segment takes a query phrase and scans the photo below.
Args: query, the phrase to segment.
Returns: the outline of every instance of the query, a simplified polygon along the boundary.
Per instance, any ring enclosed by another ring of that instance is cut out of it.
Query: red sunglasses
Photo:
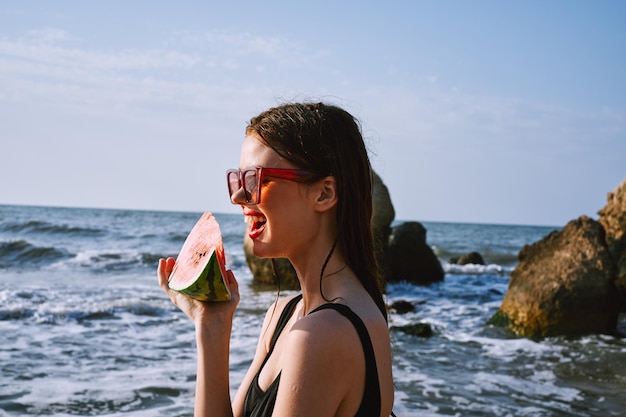
[[[282,179],[290,181],[303,181],[311,177],[311,172],[305,170],[284,168],[251,167],[242,169],[231,169],[226,171],[227,182],[232,204],[238,204],[232,201],[233,194],[243,188],[246,204],[258,204],[260,201],[260,185],[265,177],[269,177]]]

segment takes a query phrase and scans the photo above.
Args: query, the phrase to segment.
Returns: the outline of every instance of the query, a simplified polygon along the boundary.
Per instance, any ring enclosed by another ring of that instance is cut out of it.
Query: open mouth
[[[267,220],[265,217],[257,215],[247,215],[246,219],[249,225],[249,234],[250,238],[254,239],[258,237],[264,230]]]

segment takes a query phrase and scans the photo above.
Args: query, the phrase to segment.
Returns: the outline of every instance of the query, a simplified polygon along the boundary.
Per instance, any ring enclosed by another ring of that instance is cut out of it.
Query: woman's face
[[[253,242],[253,253],[259,257],[285,257],[290,258],[294,251],[303,250],[306,246],[307,236],[314,231],[312,227],[313,222],[310,216],[313,212],[307,185],[298,182],[281,179],[266,177],[261,185],[261,198],[258,204],[247,204],[242,189],[232,194],[231,199],[233,203],[241,205],[248,227],[248,234]],[[241,149],[239,169],[257,167],[273,168],[297,168],[272,149],[260,142],[256,135],[247,135]]]

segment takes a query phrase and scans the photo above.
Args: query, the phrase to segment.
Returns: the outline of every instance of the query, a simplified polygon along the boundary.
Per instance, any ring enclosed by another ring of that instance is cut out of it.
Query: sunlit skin
[[[260,373],[259,385],[265,391],[280,372],[281,378],[273,416],[325,416],[352,417],[360,405],[365,377],[365,363],[358,336],[352,324],[334,310],[323,310],[307,316],[310,311],[327,302],[320,293],[320,271],[336,237],[335,211],[337,199],[335,178],[328,176],[310,185],[281,179],[268,178],[262,186],[260,204],[246,205],[242,191],[232,195],[233,202],[241,205],[245,218],[249,222],[254,254],[260,257],[286,257],[292,262],[301,284],[303,297],[276,344],[274,351]],[[173,259],[160,260],[158,271],[160,286],[177,306],[188,315],[195,324],[198,353],[198,367],[195,408],[195,416],[242,416],[245,395],[267,352],[271,337],[281,312],[289,298],[281,298],[267,312],[253,361],[231,405],[229,395],[228,355],[232,318],[239,299],[237,281],[230,271],[228,277],[233,299],[225,303],[206,303],[193,300],[168,289],[167,280],[174,263]],[[379,309],[345,262],[341,251],[335,250],[326,268],[322,294],[329,300],[347,305],[365,322],[373,344],[378,367],[382,401],[381,416],[388,416],[393,400],[390,344],[387,325]],[[283,168],[296,168],[253,136],[246,136],[241,151],[240,168],[257,166]]]

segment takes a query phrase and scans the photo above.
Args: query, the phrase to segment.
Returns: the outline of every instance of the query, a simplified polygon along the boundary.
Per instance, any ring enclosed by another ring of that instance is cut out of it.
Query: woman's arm
[[[227,271],[227,278],[231,293],[231,300],[223,302],[208,302],[198,301],[170,289],[168,285],[168,279],[176,262],[173,258],[159,260],[158,271],[159,285],[177,307],[181,309],[193,322],[195,326],[197,349],[197,372],[195,406],[194,416],[204,416],[227,417],[233,416],[230,401],[229,372],[229,350],[233,316],[239,300],[239,294],[237,282],[231,271]]]
[[[231,323],[226,320],[220,324],[213,321],[207,325],[196,326],[197,359],[197,369],[194,417],[207,416],[232,416],[233,412],[231,407],[230,396],[229,369],[229,345],[231,330]]]

